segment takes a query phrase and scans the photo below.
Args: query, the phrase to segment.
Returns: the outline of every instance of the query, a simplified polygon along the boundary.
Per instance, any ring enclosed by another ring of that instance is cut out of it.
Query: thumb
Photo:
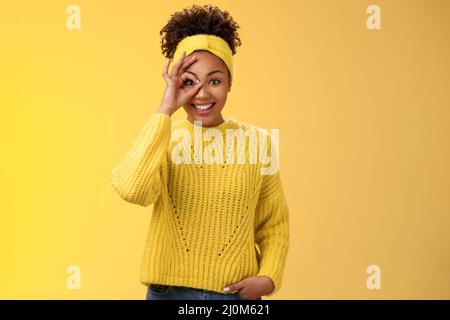
[[[245,279],[241,281],[226,287],[224,290],[226,292],[230,292],[243,289],[245,286]]]

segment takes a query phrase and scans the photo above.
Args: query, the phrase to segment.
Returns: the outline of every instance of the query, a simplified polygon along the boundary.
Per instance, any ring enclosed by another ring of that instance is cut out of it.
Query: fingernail
[[[200,81],[198,80],[196,80],[196,83],[200,83]]]
[[[225,289],[224,287],[224,291],[227,292],[230,290],[227,286]]]

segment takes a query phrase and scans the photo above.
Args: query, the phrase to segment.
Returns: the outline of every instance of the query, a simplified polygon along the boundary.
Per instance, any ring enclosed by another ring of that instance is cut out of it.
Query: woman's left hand
[[[255,300],[260,297],[266,295],[270,293],[274,290],[274,286],[273,282],[271,278],[267,276],[251,276],[240,281],[234,284],[229,285],[227,292],[230,292],[238,290],[241,297],[247,300]]]

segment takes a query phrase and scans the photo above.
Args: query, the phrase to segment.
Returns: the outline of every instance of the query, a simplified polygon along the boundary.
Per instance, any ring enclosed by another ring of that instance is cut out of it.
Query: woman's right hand
[[[183,51],[181,56],[178,61],[174,64],[169,76],[168,71],[170,61],[169,57],[166,59],[166,63],[162,75],[166,82],[166,86],[161,103],[160,107],[158,111],[169,115],[170,116],[179,108],[191,100],[201,87],[201,82],[191,74],[185,72],[185,70],[197,60],[197,56],[191,56],[185,59],[185,52]],[[193,85],[187,85],[184,83],[188,80],[192,80]]]

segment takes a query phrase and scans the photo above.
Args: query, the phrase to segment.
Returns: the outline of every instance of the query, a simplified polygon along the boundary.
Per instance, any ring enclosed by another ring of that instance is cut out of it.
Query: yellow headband
[[[191,53],[196,50],[205,50],[209,51],[217,56],[222,59],[225,64],[230,72],[231,78],[233,78],[233,72],[232,51],[227,42],[221,38],[217,36],[208,34],[196,34],[198,35],[189,36],[182,39],[178,44],[173,59],[175,64],[181,56],[182,52],[185,51],[187,56]]]

